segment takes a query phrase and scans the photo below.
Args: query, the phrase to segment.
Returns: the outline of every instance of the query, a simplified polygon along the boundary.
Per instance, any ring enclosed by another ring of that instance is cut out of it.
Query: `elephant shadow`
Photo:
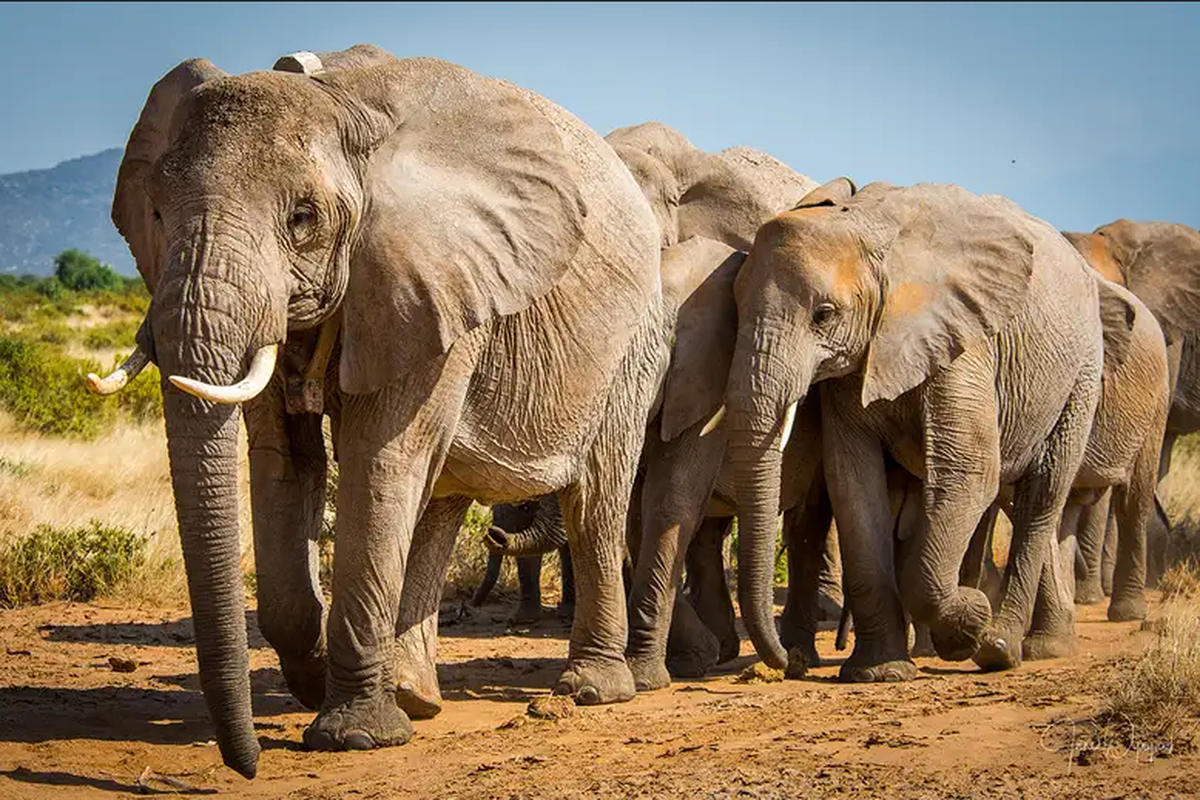
[[[19,766],[9,770],[0,771],[0,778],[19,783],[79,789],[88,789],[125,794],[167,793],[146,789],[133,778],[126,784],[114,779],[84,776],[60,771],[35,771]],[[182,789],[175,788],[168,793],[181,795],[210,795],[219,793],[217,789],[207,788]]]
[[[439,632],[446,637],[473,639],[493,639],[500,635],[517,635],[523,638],[569,640],[572,620],[563,618],[555,607],[543,605],[539,619],[534,622],[511,622],[510,618],[516,603],[505,600],[487,602],[483,606],[473,607],[465,601],[453,604],[444,602],[439,611]]]
[[[528,703],[535,695],[544,694],[554,688],[566,664],[565,653],[563,658],[536,657],[532,658],[488,657],[473,658],[465,661],[437,664],[438,678],[443,697],[449,700],[464,700],[481,699],[497,702]]]
[[[61,643],[123,645],[131,645],[153,647],[191,647],[195,645],[193,622],[192,617],[183,617],[178,619],[156,623],[131,622],[127,623],[108,623],[72,625],[45,624],[38,629],[48,641]],[[246,611],[246,621],[248,645],[249,649],[262,649],[271,647],[259,631],[256,611]]]

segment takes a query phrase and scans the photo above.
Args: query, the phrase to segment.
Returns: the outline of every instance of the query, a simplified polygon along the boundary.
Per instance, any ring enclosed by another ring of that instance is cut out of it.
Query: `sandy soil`
[[[818,645],[829,663],[799,682],[744,684],[734,679],[752,661],[750,642],[743,642],[743,657],[713,677],[640,696],[625,705],[583,709],[553,722],[527,716],[530,699],[548,693],[564,662],[567,627],[550,615],[529,630],[505,631],[503,602],[443,628],[440,672],[447,708],[436,720],[418,723],[413,741],[402,747],[367,753],[313,754],[301,749],[301,732],[312,716],[286,694],[273,651],[259,638],[250,612],[255,720],[264,747],[257,779],[248,782],[220,764],[199,690],[188,613],[109,605],[58,604],[0,613],[0,787],[2,798],[108,797],[167,792],[306,799],[409,797],[870,797],[1041,798],[1190,797],[1200,790],[1200,755],[1158,755],[1111,746],[1072,757],[1071,741],[1085,739],[1087,716],[1096,709],[1107,662],[1144,644],[1138,625],[1106,623],[1103,606],[1079,610],[1080,656],[1030,664],[1006,673],[981,675],[973,666],[919,658],[920,678],[904,685],[841,685],[832,680],[841,657],[827,632]],[[113,670],[113,657],[137,662],[131,674]]]

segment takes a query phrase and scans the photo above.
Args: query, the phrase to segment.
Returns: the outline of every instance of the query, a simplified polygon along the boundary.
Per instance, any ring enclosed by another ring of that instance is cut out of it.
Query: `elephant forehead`
[[[1124,280],[1119,266],[1114,258],[1105,238],[1097,235],[1092,234],[1081,237],[1072,241],[1076,248],[1092,268],[1099,272],[1108,280],[1123,285]]]

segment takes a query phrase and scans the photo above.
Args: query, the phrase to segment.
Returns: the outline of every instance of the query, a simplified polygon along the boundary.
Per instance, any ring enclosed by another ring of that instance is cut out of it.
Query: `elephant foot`
[[[508,618],[507,623],[510,625],[526,625],[535,623],[539,621],[541,617],[542,608],[540,602],[535,603],[522,601],[512,615]]]
[[[703,626],[698,626],[686,636],[671,636],[667,646],[666,665],[671,676],[684,679],[695,679],[703,677],[720,661],[729,659],[722,659],[722,644],[713,633]]]
[[[996,626],[989,626],[983,633],[979,647],[971,659],[984,671],[1000,671],[1014,668],[1020,665],[1022,658],[1020,633],[1016,631],[1006,630]]]
[[[326,687],[326,659],[324,653],[304,658],[295,658],[280,656],[281,671],[292,695],[306,708],[313,710],[319,709],[324,700]]]
[[[815,633],[807,630],[797,625],[789,624],[786,614],[780,618],[780,638],[782,646],[790,653],[794,650],[802,655],[809,668],[820,666],[821,662],[815,646]]]
[[[979,649],[983,632],[991,621],[992,607],[986,594],[980,590],[969,587],[959,587],[956,603],[929,626],[932,644],[939,658],[950,662],[969,660]]]
[[[1121,597],[1114,597],[1110,603],[1107,612],[1107,617],[1109,621],[1119,622],[1145,620],[1147,613],[1144,597],[1139,595]]]
[[[1076,635],[1072,632],[1059,634],[1043,633],[1032,633],[1024,639],[1022,646],[1022,656],[1024,660],[1038,660],[1073,657],[1078,654],[1078,644]]]
[[[1086,580],[1077,580],[1075,584],[1074,597],[1074,605],[1094,605],[1103,601],[1104,597],[1103,589],[1099,579],[1088,579]]]
[[[436,675],[436,668],[416,669],[410,664],[398,664],[396,668],[397,678],[395,697],[396,704],[409,719],[416,720],[431,719],[439,714],[442,709],[442,698]]]
[[[839,680],[843,682],[899,682],[913,679],[917,673],[916,665],[908,658],[907,648],[905,640],[889,645],[875,644],[865,639],[856,638],[854,650],[839,669]]]
[[[411,722],[404,712],[398,707],[390,693],[384,693],[365,698],[357,698],[320,713],[304,732],[303,741],[309,750],[335,751],[346,750],[364,750],[405,744],[414,733]]]
[[[569,661],[553,692],[557,695],[572,695],[578,705],[596,705],[629,701],[637,694],[634,677],[627,663],[622,660],[591,660]]]
[[[647,656],[649,657],[628,657],[627,662],[634,679],[635,688],[638,693],[652,691],[668,687],[671,682],[671,675],[663,658],[659,657]]]

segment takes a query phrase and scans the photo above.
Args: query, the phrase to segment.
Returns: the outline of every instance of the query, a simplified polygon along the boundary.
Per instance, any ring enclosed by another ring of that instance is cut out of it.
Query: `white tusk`
[[[788,443],[793,429],[799,401],[794,401],[787,409],[784,416],[783,423],[782,432],[779,444],[779,450],[782,454]]]
[[[138,346],[131,355],[116,370],[106,377],[102,378],[94,373],[89,373],[86,377],[86,383],[89,390],[96,395],[104,396],[113,394],[119,391],[140,373],[149,362],[151,358]]]
[[[279,58],[272,69],[276,70],[311,75],[324,71],[324,67],[319,57],[314,53],[307,51],[298,51]]]
[[[255,354],[245,377],[238,383],[228,386],[215,386],[189,378],[171,375],[169,379],[176,387],[199,398],[217,403],[235,404],[247,401],[255,397],[266,387],[274,371],[278,349],[277,343],[260,348]]]
[[[726,406],[722,405],[714,414],[704,426],[700,432],[698,437],[704,437],[710,433],[718,427],[722,421],[726,413]]]

